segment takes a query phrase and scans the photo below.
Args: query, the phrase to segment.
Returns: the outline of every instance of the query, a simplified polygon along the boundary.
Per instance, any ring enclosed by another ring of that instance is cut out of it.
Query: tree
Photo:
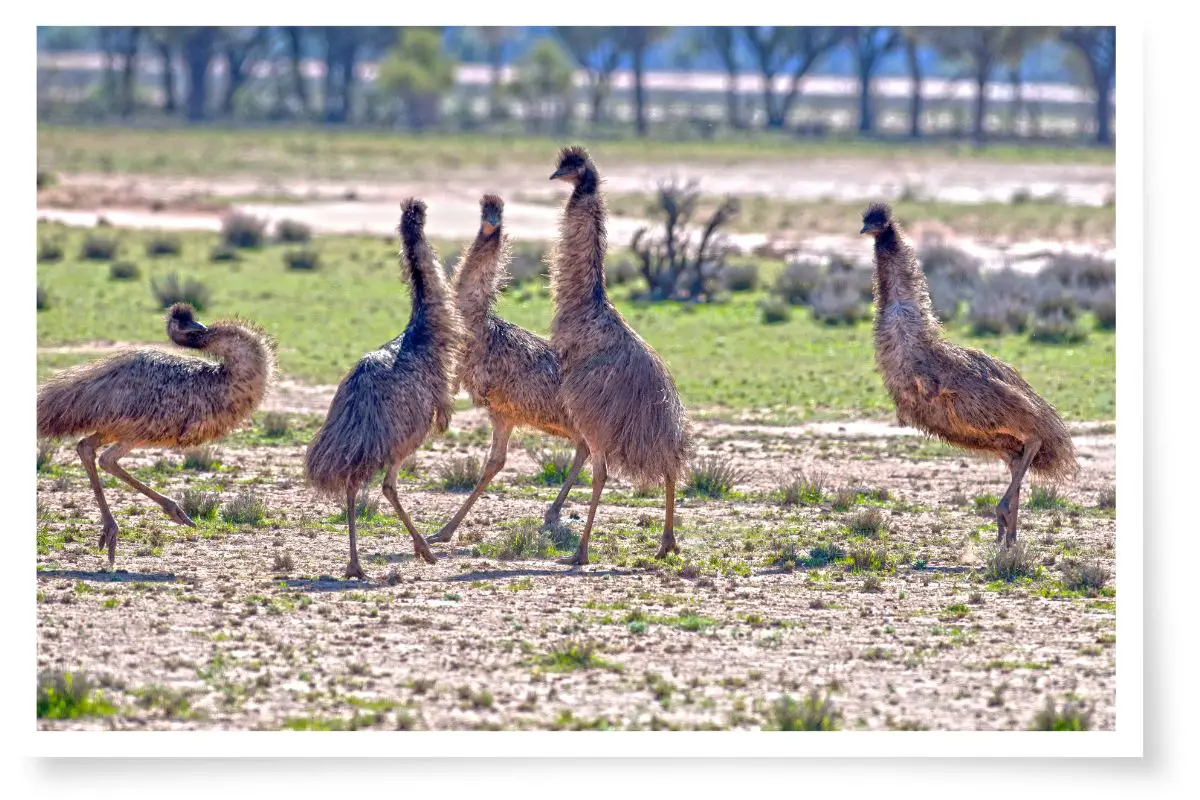
[[[742,28],[764,82],[763,90],[765,111],[767,115],[767,128],[783,129],[799,91],[800,83],[805,74],[845,35],[841,28],[812,26],[799,27],[747,26]],[[780,99],[775,93],[774,80],[780,74],[791,74],[791,84],[786,94]]]
[[[298,26],[284,26],[283,31],[288,43],[288,51],[294,92],[300,104],[302,112],[306,117],[310,114],[311,105],[303,72],[302,64],[303,54],[303,29]]]
[[[915,139],[921,137],[922,95],[922,72],[919,57],[921,48],[925,43],[927,36],[924,28],[918,27],[901,27],[900,32],[910,77],[910,136]]]
[[[862,26],[849,29],[848,38],[854,56],[857,74],[859,81],[859,133],[870,134],[874,128],[874,115],[871,100],[871,80],[882,57],[896,47],[900,40],[899,30],[893,28]]]
[[[542,132],[544,125],[549,124],[556,133],[564,133],[569,126],[573,89],[573,69],[570,57],[554,38],[542,38],[519,61],[516,79],[510,89],[523,103],[528,127],[531,132]]]
[[[635,110],[636,130],[639,138],[647,135],[647,124],[645,110],[645,92],[644,85],[645,57],[650,48],[669,33],[670,27],[635,26],[633,27],[624,27],[621,34],[624,44],[624,50],[630,55],[634,77]]]
[[[744,127],[741,112],[737,85],[739,73],[739,64],[737,56],[736,37],[737,29],[730,26],[717,26],[704,29],[706,38],[724,66],[727,74],[727,88],[726,92],[727,120],[731,128],[738,130]]]
[[[491,81],[488,114],[490,120],[496,121],[504,117],[504,110],[502,84],[502,73],[506,48],[513,38],[513,28],[497,26],[480,27],[480,32],[485,46],[487,58],[491,73]]]
[[[245,69],[251,57],[258,53],[266,43],[269,28],[250,26],[246,27],[223,27],[219,29],[219,41],[218,48],[227,68],[227,78],[220,106],[220,114],[232,117],[236,95],[246,82]]]
[[[1062,41],[1073,46],[1087,65],[1096,95],[1096,119],[1097,143],[1104,145],[1112,144],[1110,118],[1111,93],[1115,77],[1115,27],[1065,27],[1060,34]]]
[[[208,85],[208,72],[214,53],[214,46],[216,39],[216,28],[209,26],[200,26],[188,29],[183,38],[183,53],[188,79],[188,93],[186,103],[186,117],[189,122],[205,121],[207,115]]]
[[[611,91],[611,78],[622,57],[622,32],[620,28],[597,26],[567,26],[554,29],[571,55],[586,72],[591,90],[591,120],[594,125],[600,123],[604,116],[604,104]]]
[[[153,27],[148,29],[149,37],[154,48],[157,52],[161,63],[161,87],[163,94],[163,112],[168,115],[174,114],[177,109],[177,102],[175,90],[175,77],[174,66],[175,54],[180,38],[180,28],[170,27]]]
[[[456,62],[443,51],[440,33],[428,28],[406,28],[401,34],[399,42],[390,50],[387,59],[380,65],[379,82],[384,91],[398,95],[402,101],[410,123],[415,129],[421,130],[437,123],[443,95],[455,85]]]
[[[136,57],[143,29],[137,26],[128,28],[125,37],[124,45],[122,49],[123,67],[121,82],[121,116],[126,119],[132,115],[135,101],[134,94],[134,81],[136,74]]]
[[[976,92],[973,129],[973,138],[977,144],[982,144],[986,137],[986,124],[987,84],[995,70],[1004,64],[1012,64],[1015,59],[1020,59],[1032,44],[1046,35],[1048,29],[1039,27],[983,26],[973,27],[935,28],[933,34],[935,47],[948,58],[963,65],[976,83]]]

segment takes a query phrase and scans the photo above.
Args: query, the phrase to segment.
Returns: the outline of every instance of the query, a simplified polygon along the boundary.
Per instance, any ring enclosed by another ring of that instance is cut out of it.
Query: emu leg
[[[588,554],[588,546],[595,515],[604,485],[606,481],[606,467],[604,454],[592,453],[593,465],[592,498],[586,523],[576,553],[572,556],[557,560],[561,563],[582,566],[589,563]]]
[[[454,533],[473,505],[505,463],[509,440],[513,427],[508,421],[493,417],[493,434],[490,454],[478,483],[451,520],[436,533],[423,541],[431,543],[450,542]]]
[[[357,489],[353,487],[347,487],[347,517],[349,533],[350,561],[343,575],[347,578],[357,578],[364,581],[368,579],[360,566],[357,550],[356,531],[356,503]]]
[[[547,511],[544,518],[543,527],[551,527],[559,521],[562,507],[565,502],[570,490],[577,479],[578,474],[589,454],[588,446],[583,442],[578,442],[573,461],[559,494]]]
[[[118,442],[104,452],[99,461],[101,467],[107,472],[118,478],[158,504],[167,514],[176,523],[196,528],[195,523],[185,514],[180,506],[173,500],[160,494],[134,478],[119,464],[119,460],[129,453],[135,445],[129,442]]]
[[[1029,467],[1041,446],[1041,440],[1035,438],[1026,442],[1021,457],[1010,461],[1012,480],[1008,489],[997,506],[998,531],[997,544],[1003,536],[1005,546],[1015,544],[1017,533],[1017,513],[1019,502],[1020,486]]]
[[[665,490],[666,494],[665,507],[664,529],[660,547],[655,558],[661,559],[673,552],[678,554],[680,550],[673,532],[675,496],[675,476],[667,476],[665,483]]]
[[[417,531],[409,516],[400,503],[396,483],[399,465],[391,465],[388,470],[383,483],[383,493],[396,509],[398,515],[412,538],[415,555],[430,564],[436,563],[436,558],[430,550],[426,541]]]
[[[106,501],[96,467],[96,447],[101,441],[100,434],[95,434],[80,441],[76,447],[88,477],[101,513],[102,531],[98,545],[100,547],[107,547],[109,559],[109,570],[114,566],[118,527]]]

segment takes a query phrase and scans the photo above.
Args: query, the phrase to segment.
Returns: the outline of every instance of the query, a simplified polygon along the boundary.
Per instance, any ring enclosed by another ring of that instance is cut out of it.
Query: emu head
[[[865,211],[863,217],[863,226],[859,234],[869,234],[873,236],[877,236],[884,232],[892,223],[892,210],[886,203],[872,203]]]
[[[504,202],[498,195],[487,194],[482,197],[480,202],[481,214],[481,232],[485,237],[489,237],[502,225]]]
[[[581,146],[569,146],[560,151],[558,166],[554,173],[550,176],[550,180],[560,179],[577,185],[591,166],[592,167],[590,158],[586,150]]]
[[[169,338],[178,345],[194,348],[200,347],[208,328],[196,320],[192,306],[185,303],[176,303],[169,310],[167,316],[167,333]]]

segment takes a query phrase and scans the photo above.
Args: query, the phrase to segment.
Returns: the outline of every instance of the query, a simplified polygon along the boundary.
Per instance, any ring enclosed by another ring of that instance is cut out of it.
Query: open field
[[[1111,729],[1115,722],[1115,512],[1101,496],[1114,485],[1115,441],[1105,428],[1078,429],[1083,474],[1072,485],[1023,501],[1021,537],[1032,549],[1023,574],[998,577],[989,568],[995,520],[978,512],[1004,484],[1004,468],[887,428],[846,433],[702,423],[700,455],[719,457],[738,471],[731,494],[719,499],[690,494],[680,505],[682,557],[653,561],[661,521],[661,492],[645,496],[618,479],[605,488],[590,567],[572,572],[550,560],[557,550],[574,547],[589,489],[575,488],[564,512],[565,529],[538,538],[537,520],[557,489],[538,480],[539,466],[519,445],[452,545],[436,545],[437,565],[414,563],[411,545],[386,504],[360,528],[360,548],[370,583],[341,581],[347,538],[335,504],[313,498],[302,483],[302,447],[317,418],[291,416],[292,432],[268,436],[261,414],[256,425],[216,447],[217,463],[184,468],[179,454],[146,450],[127,460],[136,476],[178,499],[187,489],[216,492],[220,504],[247,490],[266,505],[259,523],[226,523],[219,512],[193,530],[172,525],[155,507],[109,481],[108,495],[122,529],[116,573],[103,572],[94,504],[75,454],[65,448],[39,478],[38,579],[38,669],[85,674],[99,693],[89,716],[38,722],[50,729],[767,728],[835,725],[851,729],[1025,729],[1045,706],[1077,698],[1089,710],[1092,729]],[[400,492],[420,531],[432,534],[464,496],[442,491],[438,471],[464,455],[485,456],[488,431],[479,411],[457,413],[449,436],[427,442]],[[788,506],[777,487],[800,471],[823,482]],[[829,699],[828,714],[802,707],[811,690]]]
[[[637,301],[638,281],[610,281],[610,296],[635,329],[666,358],[697,427],[696,475],[682,491],[676,524],[683,555],[655,562],[664,495],[610,477],[597,518],[589,567],[571,570],[552,559],[575,546],[590,495],[586,482],[572,490],[560,528],[538,532],[542,512],[558,490],[551,456],[563,443],[517,431],[503,470],[433,566],[414,561],[411,544],[374,482],[358,542],[368,582],[342,581],[348,545],[340,508],[305,487],[302,456],[348,366],[402,330],[409,312],[392,230],[400,199],[416,193],[430,201],[430,230],[448,262],[477,225],[479,192],[502,190],[523,278],[500,296],[499,314],[546,334],[553,307],[537,262],[555,227],[563,191],[545,181],[559,140],[478,136],[414,137],[372,132],[89,129],[40,126],[38,164],[58,181],[39,193],[39,213],[129,212],[129,227],[72,227],[39,221],[37,379],[136,342],[167,347],[157,287],[171,274],[203,285],[202,322],[237,314],[259,322],[278,339],[280,378],[252,422],[206,451],[136,450],[124,463],[157,491],[202,507],[195,530],[174,525],[151,503],[104,476],[107,497],[122,528],[114,573],[97,547],[99,514],[71,441],[38,453],[37,658],[43,690],[66,673],[77,683],[38,696],[41,729],[1025,729],[1031,726],[1115,728],[1116,572],[1115,332],[1084,311],[1073,343],[1035,342],[1028,332],[976,337],[960,315],[946,335],[1009,361],[1068,419],[1082,471],[1069,485],[1024,485],[1020,514],[1021,553],[1011,564],[996,560],[994,507],[1008,469],[899,428],[875,366],[870,320],[829,326],[796,305],[787,320],[766,325],[763,311],[788,249],[746,247],[735,263],[757,267],[757,286],[705,305]],[[864,198],[892,197],[909,229],[988,247],[988,269],[1069,245],[1100,252],[1114,245],[1113,151],[762,139],[735,142],[589,142],[609,179],[611,268],[630,259],[623,247],[661,177],[702,175],[705,204],[728,190],[744,200],[738,242],[800,242],[798,252],[837,252],[866,263],[870,247],[855,234]],[[449,433],[428,439],[401,477],[400,496],[423,534],[435,532],[466,496],[446,484],[489,450],[488,419],[461,394]],[[217,232],[136,230],[159,221],[216,231],[222,211],[256,205],[274,219],[320,220],[314,240],[219,253]],[[386,223],[377,235],[324,232],[375,228],[375,209]]]
[[[316,270],[289,270],[283,254],[301,249],[300,245],[272,245],[257,251],[240,250],[241,261],[210,262],[216,235],[180,234],[181,254],[151,258],[144,247],[155,234],[39,225],[39,239],[59,244],[62,261],[38,264],[38,279],[48,296],[48,307],[38,315],[39,373],[96,356],[97,340],[165,343],[161,313],[150,287],[170,273],[202,282],[211,294],[202,319],[239,314],[258,321],[280,341],[279,364],[284,375],[311,384],[335,384],[361,354],[392,338],[407,321],[408,298],[398,276],[397,243],[366,237],[320,237],[311,245],[321,256]],[[893,409],[875,370],[870,322],[832,326],[815,322],[802,308],[786,323],[764,326],[758,306],[765,296],[764,290],[733,294],[727,302],[713,305],[647,304],[630,301],[628,286],[613,286],[613,296],[630,323],[669,361],[686,404],[706,416],[749,417],[781,424],[820,418],[887,417]],[[983,348],[1015,365],[1068,419],[1107,420],[1114,418],[1115,332],[1093,329],[1080,344],[1036,344],[1023,334],[976,338],[960,323],[948,330],[955,341]],[[544,280],[534,279],[506,291],[498,307],[503,317],[546,334],[553,310]],[[86,237],[116,237],[121,245],[114,260],[135,262],[141,274],[130,280],[112,280],[108,262],[80,258]],[[778,261],[761,260],[760,285],[769,286],[782,266]],[[441,251],[451,257],[456,246],[444,242]]]
[[[559,138],[525,136],[446,134],[415,135],[376,131],[335,131],[319,129],[174,128],[145,130],[101,127],[38,126],[38,167],[57,172],[143,173],[194,176],[240,174],[280,175],[292,178],[336,178],[415,179],[434,178],[454,170],[494,170],[517,166],[545,169],[562,143]],[[590,141],[580,136],[600,165],[613,166],[623,163],[737,165],[755,161],[784,162],[831,158],[867,158],[880,162],[943,162],[1037,164],[1068,169],[1075,165],[1113,166],[1115,153],[1112,149],[998,144],[977,148],[959,143],[908,144],[886,141],[798,139],[792,136],[760,134],[732,140],[682,142],[647,140]]]

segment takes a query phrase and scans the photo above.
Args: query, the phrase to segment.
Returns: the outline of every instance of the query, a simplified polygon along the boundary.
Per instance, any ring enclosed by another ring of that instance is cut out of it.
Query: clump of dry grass
[[[285,552],[276,552],[274,556],[272,567],[273,571],[278,574],[286,574],[295,569],[294,561],[291,555]]]
[[[180,505],[185,513],[194,520],[199,519],[210,519],[214,517],[220,504],[220,493],[191,489],[187,489],[180,498]]]
[[[45,471],[50,467],[59,448],[59,441],[47,438],[38,439],[37,446],[37,472],[41,473]]]
[[[823,502],[826,477],[823,473],[816,473],[808,474],[803,470],[799,470],[793,474],[782,476],[779,480],[776,491],[780,499],[781,504],[785,506],[806,506],[819,505]]]
[[[476,456],[455,456],[438,468],[438,479],[441,486],[444,490],[454,492],[462,492],[471,491],[478,482],[482,474],[482,464]]]
[[[1005,547],[993,545],[983,555],[982,571],[985,577],[992,580],[1002,580],[1009,582],[1024,577],[1037,577],[1041,571],[1037,554],[1023,541],[1018,541],[1012,545]]]
[[[695,496],[702,496],[717,499],[729,496],[734,486],[741,478],[741,474],[730,459],[717,455],[710,455],[698,459],[690,469],[685,489],[688,494]]]
[[[1084,561],[1072,559],[1064,562],[1060,567],[1063,574],[1063,584],[1070,590],[1086,592],[1090,595],[1096,595],[1110,580],[1113,574],[1100,561]]]
[[[261,524],[266,517],[266,507],[262,500],[249,489],[244,489],[221,508],[221,516],[227,522],[234,524],[246,524],[254,526]]]
[[[878,507],[863,507],[853,514],[847,523],[850,533],[862,536],[877,537],[891,532],[891,522]]]
[[[216,448],[211,445],[202,445],[184,451],[183,469],[188,470],[206,472],[211,471],[220,464],[216,457]]]
[[[1100,491],[1097,501],[1097,506],[1099,509],[1110,510],[1116,509],[1117,497],[1115,487],[1110,487]]]

